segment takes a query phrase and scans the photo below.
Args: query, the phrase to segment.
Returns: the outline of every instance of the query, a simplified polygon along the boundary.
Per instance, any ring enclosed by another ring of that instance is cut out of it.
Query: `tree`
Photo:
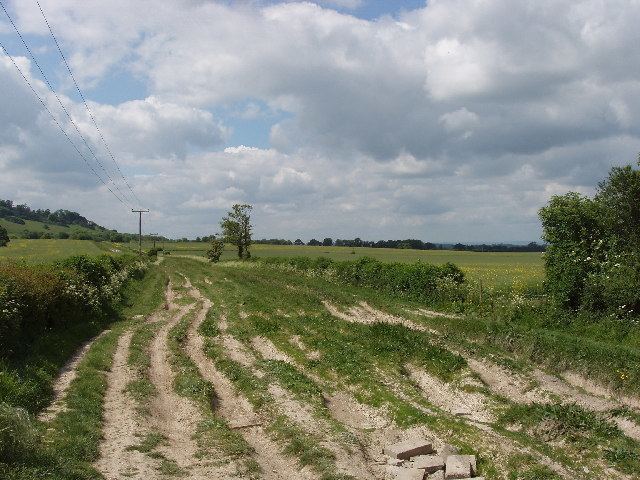
[[[10,241],[7,230],[2,226],[0,226],[0,247],[4,247],[7,246]]]
[[[301,239],[297,239],[294,241],[294,245],[299,246],[305,245],[304,244],[304,243]]]
[[[323,246],[333,246],[333,242],[332,238],[328,237],[326,239],[325,237],[322,243]]]
[[[209,238],[211,238],[211,245],[210,249],[206,251],[206,256],[212,263],[216,263],[219,261],[224,249],[224,241],[220,239],[213,235]]]
[[[313,238],[307,244],[307,245],[312,246],[321,246],[322,244],[317,239]]]
[[[626,312],[638,312],[640,308],[640,208],[640,171],[628,166],[612,168],[607,179],[600,184],[594,198],[589,198],[573,192],[552,197],[548,205],[540,210],[543,229],[543,238],[548,244],[545,259],[547,285],[552,296],[568,308],[595,311],[611,310],[619,314]]]
[[[253,206],[246,204],[235,204],[225,217],[221,220],[220,224],[222,229],[225,242],[235,245],[238,249],[238,256],[241,260],[250,258],[250,253],[249,248],[252,242],[251,240],[252,226],[250,222],[250,214]]]

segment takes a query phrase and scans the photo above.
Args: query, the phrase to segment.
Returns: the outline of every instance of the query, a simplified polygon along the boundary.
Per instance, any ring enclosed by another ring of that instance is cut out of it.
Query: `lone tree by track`
[[[225,242],[235,245],[238,249],[238,256],[241,260],[250,258],[249,246],[252,242],[251,236],[252,230],[252,226],[250,222],[250,214],[253,206],[246,204],[235,204],[232,208],[222,220],[220,224],[222,229]]]
[[[4,247],[7,246],[10,241],[7,230],[4,227],[0,226],[0,247]]]

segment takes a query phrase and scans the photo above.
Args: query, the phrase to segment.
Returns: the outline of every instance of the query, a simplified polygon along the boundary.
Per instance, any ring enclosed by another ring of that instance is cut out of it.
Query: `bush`
[[[22,219],[18,217],[13,216],[10,216],[6,217],[6,220],[16,224],[23,225],[25,225],[25,221]]]
[[[213,236],[210,249],[206,251],[206,256],[212,263],[216,263],[219,261],[222,254],[224,250],[224,242],[220,239]]]
[[[0,360],[10,360],[45,333],[64,328],[77,323],[106,319],[112,312],[114,303],[118,301],[122,285],[128,277],[139,276],[145,267],[131,257],[116,257],[106,256],[94,258],[75,256],[52,265],[44,266],[32,266],[16,263],[0,263]]]
[[[384,263],[372,258],[366,257],[351,261],[334,261],[325,257],[292,257],[286,258],[272,257],[260,260],[266,264],[279,266],[320,275],[330,275],[344,282],[352,285],[369,287],[396,295],[413,298],[436,304],[442,304],[454,302],[462,302],[466,299],[465,278],[464,273],[456,265],[449,263],[439,266],[419,262],[411,264],[401,263]]]
[[[543,237],[548,244],[545,260],[548,292],[556,302],[566,308],[596,312],[610,312],[624,316],[640,311],[640,201],[640,171],[628,166],[621,168],[617,167],[612,169],[607,180],[601,183],[595,198],[589,198],[573,192],[560,196],[554,196],[540,212],[544,232]]]
[[[0,226],[0,247],[4,247],[7,246],[10,241],[7,230],[4,227]]]

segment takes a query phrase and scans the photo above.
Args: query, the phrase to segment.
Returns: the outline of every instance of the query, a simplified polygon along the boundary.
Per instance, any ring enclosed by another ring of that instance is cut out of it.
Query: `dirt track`
[[[167,312],[160,310],[148,320],[159,325],[149,347],[150,366],[144,376],[155,387],[144,415],[126,388],[141,375],[127,364],[133,329],[124,332],[118,340],[111,370],[108,374],[100,457],[94,466],[109,480],[122,478],[157,479],[173,476],[192,479],[225,478],[245,478],[240,459],[209,443],[204,449],[195,436],[203,419],[202,407],[175,392],[176,367],[168,341],[170,330],[185,318],[190,319],[186,336],[181,348],[196,366],[201,377],[212,384],[215,394],[212,400],[214,412],[230,430],[239,433],[249,447],[249,456],[260,467],[259,477],[273,480],[294,478],[313,479],[321,475],[310,465],[302,466],[299,456],[286,450],[287,442],[275,435],[270,425],[275,415],[284,418],[330,452],[335,472],[351,478],[385,478],[384,458],[379,454],[385,444],[406,438],[428,438],[437,446],[449,441],[448,437],[423,426],[401,428],[394,424],[389,411],[360,403],[348,389],[339,388],[310,371],[263,335],[241,341],[232,335],[223,307],[218,317],[219,334],[214,341],[224,357],[235,362],[259,379],[270,378],[259,362],[268,361],[287,364],[310,378],[323,392],[323,406],[307,404],[272,378],[267,390],[272,400],[267,408],[256,408],[205,352],[205,339],[197,329],[205,320],[215,300],[207,298],[184,276],[184,288],[179,292],[170,284],[166,293]],[[526,374],[508,370],[484,358],[465,355],[469,368],[456,382],[447,383],[429,374],[416,365],[407,364],[402,366],[418,395],[427,401],[427,408],[381,373],[380,381],[409,405],[431,415],[450,414],[483,433],[483,443],[499,463],[512,454],[528,454],[564,478],[574,478],[575,473],[549,458],[494,431],[491,426],[495,419],[496,399],[502,398],[515,403],[551,402],[576,403],[587,409],[604,413],[622,405],[635,409],[634,399],[619,399],[578,377],[560,378],[535,370]],[[363,303],[344,309],[325,302],[324,306],[341,321],[362,323],[386,322],[429,333],[437,333],[408,320],[381,312]],[[89,347],[88,343],[71,361],[59,379],[56,401],[45,413],[50,420],[64,407],[64,393],[74,374],[75,368]],[[638,425],[629,419],[617,418],[616,423],[631,438],[638,438]],[[299,335],[287,339],[308,357],[319,358],[320,352],[309,350]],[[157,439],[151,449],[139,448],[150,435]],[[602,466],[609,478],[630,478]],[[239,317],[247,320],[247,314],[240,310]],[[207,277],[204,284],[212,285]]]

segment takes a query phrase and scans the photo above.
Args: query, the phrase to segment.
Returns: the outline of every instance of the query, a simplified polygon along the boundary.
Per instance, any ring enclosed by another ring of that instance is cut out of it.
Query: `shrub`
[[[216,263],[219,261],[222,254],[224,250],[224,242],[220,239],[219,239],[212,235],[211,245],[210,249],[206,251],[206,256],[212,263]]]
[[[7,246],[10,241],[7,230],[4,227],[0,226],[0,247],[4,247]]]
[[[52,265],[34,266],[16,263],[0,263],[0,360],[5,359],[11,360],[21,350],[27,349],[30,344],[45,333],[82,322],[103,320],[111,314],[114,303],[118,301],[122,286],[128,277],[141,275],[144,265],[130,257],[117,257],[105,256],[94,258],[75,256]]]
[[[548,205],[539,210],[544,232],[543,237],[549,244],[545,259],[548,291],[558,304],[571,309],[595,312],[611,312],[626,316],[640,310],[640,204],[640,171],[629,166],[613,168],[606,180],[600,184],[595,198],[589,198],[574,192],[552,197]]]
[[[387,292],[396,295],[408,297],[439,304],[464,301],[466,297],[465,280],[464,273],[456,265],[449,263],[439,266],[419,262],[411,264],[401,263],[384,263],[372,258],[366,257],[351,261],[334,261],[325,257],[312,258],[308,257],[273,257],[260,260],[265,264],[278,266],[320,275],[330,275],[346,283],[358,286],[363,286]]]

